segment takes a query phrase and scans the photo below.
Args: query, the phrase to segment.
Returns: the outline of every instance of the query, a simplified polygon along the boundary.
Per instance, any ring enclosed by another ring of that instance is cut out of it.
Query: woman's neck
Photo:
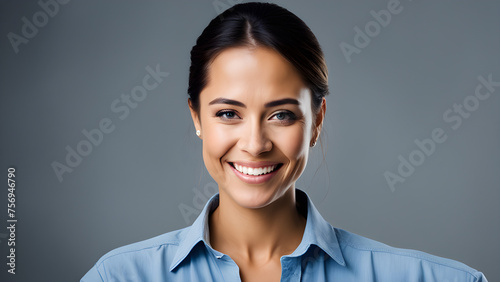
[[[267,206],[262,208],[252,209],[239,206],[226,195],[221,193],[219,200],[219,206],[210,216],[210,242],[213,248],[221,252],[240,259],[251,261],[257,260],[264,261],[292,253],[301,242],[306,223],[306,219],[297,212],[295,197],[295,188],[290,188],[283,196]]]

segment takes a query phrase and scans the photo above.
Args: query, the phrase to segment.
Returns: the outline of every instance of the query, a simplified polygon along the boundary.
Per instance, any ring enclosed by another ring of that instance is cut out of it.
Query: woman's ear
[[[322,128],[323,122],[326,112],[326,100],[323,96],[319,111],[316,113],[315,120],[312,137],[311,142],[311,144],[316,144],[318,138],[319,138]]]
[[[196,135],[201,139],[202,139],[201,130],[201,123],[200,121],[198,112],[193,106],[191,99],[189,97],[188,102],[188,104],[193,122],[195,127]]]

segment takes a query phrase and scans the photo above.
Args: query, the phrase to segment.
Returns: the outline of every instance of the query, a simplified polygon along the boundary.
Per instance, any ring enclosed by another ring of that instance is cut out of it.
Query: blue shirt
[[[419,251],[395,248],[331,226],[319,213],[305,193],[297,189],[296,194],[297,204],[307,210],[307,222],[301,243],[292,254],[281,257],[281,281],[362,281],[401,282],[424,281],[456,281],[487,281],[483,274],[459,262],[431,255]],[[165,234],[143,241],[115,249],[102,257],[97,262],[81,280],[82,282],[99,281],[240,281],[238,265],[228,256],[210,247],[208,222],[209,214],[219,205],[219,198],[217,193],[208,202],[192,226]]]

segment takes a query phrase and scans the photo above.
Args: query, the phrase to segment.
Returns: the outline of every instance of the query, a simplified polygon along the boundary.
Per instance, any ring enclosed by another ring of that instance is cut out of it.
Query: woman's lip
[[[227,163],[236,164],[242,166],[252,168],[261,168],[281,164],[280,162],[262,161],[257,162],[245,161],[232,161]]]
[[[262,175],[255,176],[253,175],[248,175],[241,172],[236,169],[229,162],[228,165],[230,168],[236,175],[239,179],[246,183],[251,184],[260,184],[264,183],[268,181],[273,177],[274,177],[281,167],[282,166],[280,166],[273,171],[269,173]]]

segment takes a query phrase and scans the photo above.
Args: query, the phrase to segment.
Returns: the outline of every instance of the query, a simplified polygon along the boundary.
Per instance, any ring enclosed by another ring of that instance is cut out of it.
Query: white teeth
[[[274,171],[277,166],[277,165],[270,166],[266,167],[256,168],[246,167],[236,164],[233,163],[234,167],[239,171],[245,174],[249,175],[253,175],[255,176],[269,173],[273,171]]]

